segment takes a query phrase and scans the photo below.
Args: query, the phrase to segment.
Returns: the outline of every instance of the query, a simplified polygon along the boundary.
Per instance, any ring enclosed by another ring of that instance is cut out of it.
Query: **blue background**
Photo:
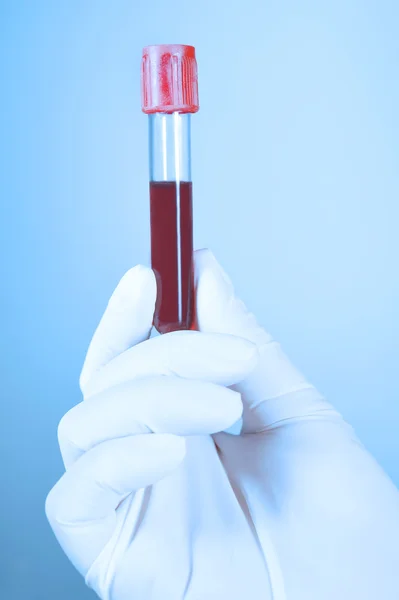
[[[179,5],[160,1],[46,1],[10,0],[0,2],[1,108],[1,376],[1,518],[0,595],[9,600],[83,599],[93,597],[63,555],[46,523],[43,507],[46,494],[62,471],[56,440],[56,425],[65,411],[80,400],[77,380],[88,342],[110,294],[122,273],[135,263],[148,261],[147,121],[140,111],[139,76],[141,47],[149,43],[188,43],[196,45],[199,64],[201,111],[193,120],[193,171],[195,186],[195,246],[210,246],[231,275],[246,302],[306,374],[344,414],[395,482],[399,483],[398,319],[399,85],[399,9],[395,0],[276,1],[217,2],[210,0]]]

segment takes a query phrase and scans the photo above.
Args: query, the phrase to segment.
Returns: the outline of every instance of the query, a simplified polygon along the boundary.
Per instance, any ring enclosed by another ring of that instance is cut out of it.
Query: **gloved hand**
[[[115,291],[90,346],[80,381],[85,400],[66,414],[59,426],[59,440],[66,471],[47,498],[46,511],[56,536],[72,562],[103,600],[261,600],[391,600],[399,598],[399,496],[396,489],[355,437],[351,428],[287,360],[280,348],[234,295],[232,284],[209,251],[199,251],[195,259],[198,332],[175,333],[149,339],[156,292],[152,271],[138,266],[127,273]],[[243,408],[241,436],[223,432],[239,419]]]

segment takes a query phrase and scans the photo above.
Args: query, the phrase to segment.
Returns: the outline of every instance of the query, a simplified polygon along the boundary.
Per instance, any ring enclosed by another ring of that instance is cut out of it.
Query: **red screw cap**
[[[142,85],[142,112],[149,114],[158,112],[169,113],[175,112],[186,113],[194,113],[199,110],[197,66],[194,47],[185,45],[154,45],[143,48],[142,71],[141,81]]]

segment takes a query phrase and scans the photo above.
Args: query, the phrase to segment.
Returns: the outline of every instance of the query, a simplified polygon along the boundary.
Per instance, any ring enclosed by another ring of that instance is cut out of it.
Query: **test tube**
[[[191,161],[191,114],[199,110],[197,68],[194,47],[185,45],[155,45],[144,48],[142,64],[142,110],[148,115],[149,129],[150,224],[151,228],[151,265],[157,280],[157,296],[153,326],[161,333],[193,328],[194,314],[193,265],[193,227]]]

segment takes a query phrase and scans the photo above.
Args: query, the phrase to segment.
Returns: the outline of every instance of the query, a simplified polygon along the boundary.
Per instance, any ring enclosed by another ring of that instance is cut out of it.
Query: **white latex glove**
[[[196,252],[197,318],[200,331],[169,334],[146,341],[151,329],[156,289],[152,271],[136,266],[125,275],[114,294],[90,346],[80,382],[86,400],[68,412],[60,423],[59,438],[66,472],[47,497],[47,516],[63,549],[103,600],[335,600],[396,600],[399,596],[399,497],[397,490],[356,438],[352,430],[289,362],[277,345],[235,296],[231,283],[209,251]],[[240,392],[244,406],[242,435],[219,433],[232,425],[241,416]],[[235,392],[225,388],[234,384]]]

